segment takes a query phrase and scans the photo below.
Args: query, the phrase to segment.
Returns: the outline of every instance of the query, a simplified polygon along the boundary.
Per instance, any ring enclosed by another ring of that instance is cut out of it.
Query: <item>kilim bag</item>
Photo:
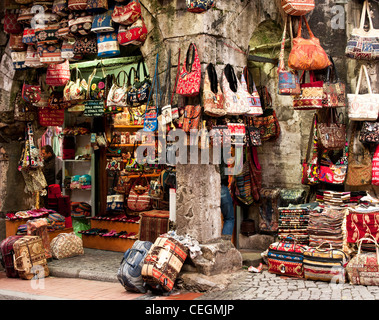
[[[304,273],[305,280],[322,281],[337,283],[345,283],[346,278],[345,269],[348,262],[348,258],[344,251],[337,249],[333,249],[331,244],[329,244],[329,249],[320,249],[325,244],[329,243],[325,242],[319,246],[315,248],[308,248],[304,253],[303,263]]]
[[[119,43],[117,40],[117,33],[115,32],[103,32],[97,34],[97,39],[98,57],[112,57],[117,56],[120,54],[120,50]]]
[[[40,26],[35,28],[35,33],[36,41],[38,45],[45,44],[54,44],[59,42],[58,33],[59,28],[59,23],[54,23],[56,24],[46,25],[43,27]]]
[[[127,105],[127,86],[128,80],[127,82],[128,77],[127,73],[124,71],[120,71],[117,76],[113,81],[112,87],[109,91],[107,98],[107,106],[126,107]],[[121,84],[120,79],[122,73],[124,76],[124,80]]]
[[[256,116],[261,115],[263,114],[263,110],[262,108],[259,94],[257,90],[254,82],[252,76],[247,67],[244,67],[243,73],[241,76],[241,85],[243,89],[246,93],[248,105],[249,106],[248,110],[245,115],[248,116]]]
[[[4,32],[8,34],[18,34],[22,32],[23,32],[23,28],[21,24],[17,21],[17,13],[14,12],[14,10],[6,10],[5,12],[3,25],[4,27]]]
[[[68,0],[54,0],[54,2],[52,8],[52,13],[56,14],[63,17],[68,15]]]
[[[215,0],[186,0],[187,10],[188,11],[194,13],[199,13],[204,12],[212,8],[215,4]]]
[[[360,69],[360,72],[356,89],[355,94],[347,94],[348,106],[348,116],[350,120],[357,121],[376,121],[378,117],[379,107],[379,94],[373,94],[371,87],[370,80],[366,66],[362,65]],[[363,71],[365,72],[368,88],[368,94],[359,94]]]
[[[87,0],[87,6],[86,10],[89,12],[95,12],[93,13],[102,12],[108,10],[108,0]]]
[[[143,281],[149,286],[155,289],[165,292],[169,292],[173,289],[175,281],[187,257],[188,249],[178,241],[165,235],[162,235],[156,239],[145,258],[141,273]]]
[[[379,184],[379,145],[376,146],[378,147],[376,147],[372,161],[372,185],[378,186]]]
[[[60,64],[50,64],[47,69],[46,74],[46,84],[50,86],[65,86],[66,84],[70,79],[70,71],[69,62],[67,59],[66,61]]]
[[[202,108],[201,105],[186,105],[185,107],[183,125],[183,130],[187,133],[189,133],[191,129],[199,129]]]
[[[288,276],[300,278],[304,278],[303,261],[304,255],[304,251],[308,250],[308,246],[300,245],[295,242],[293,237],[289,236],[288,237],[279,242],[271,243],[268,250],[268,272],[285,276]]]
[[[372,143],[379,144],[379,122],[374,122],[364,121],[362,125],[362,126],[359,137],[360,142],[365,143]]]
[[[260,192],[259,215],[258,219],[259,221],[259,230],[264,232],[269,233],[277,232],[279,224],[278,222],[279,218],[279,212],[278,208],[280,193],[280,189],[276,188],[275,189],[261,188]]]
[[[15,70],[24,70],[28,68],[25,64],[26,61],[27,51],[23,51],[21,52],[11,52],[11,59]]]
[[[98,53],[97,43],[97,39],[96,35],[87,35],[89,36],[77,37],[74,46],[74,54],[80,54],[84,56],[87,55],[94,54]]]
[[[18,271],[20,278],[28,280],[35,279],[33,278],[41,279],[49,276],[49,271],[42,242],[42,239],[38,236],[32,236],[26,235],[16,241],[13,246],[14,250],[14,268]]]
[[[348,164],[346,180],[346,185],[353,186],[357,186],[370,185],[372,177],[372,161],[370,152],[368,148],[357,141],[356,136],[356,132],[355,128],[356,124],[354,124],[354,128],[350,138],[348,160]],[[363,154],[358,154],[355,150],[355,143],[359,143],[363,149]]]
[[[332,57],[330,57],[330,61],[332,62],[332,66],[329,66],[327,70],[327,75],[326,80],[323,85],[324,90],[323,101],[322,100],[323,107],[332,108],[342,107],[346,107],[346,86],[340,79],[338,75],[337,70]],[[333,73],[333,81],[330,74]]]
[[[284,58],[285,44],[286,40],[285,40],[287,28],[287,20],[286,18],[282,39],[281,49],[279,57],[279,63],[277,71],[279,80],[278,85],[278,95],[298,95],[301,93],[299,79],[297,71],[291,70],[287,70],[285,65]],[[290,23],[291,43],[292,45],[292,28],[291,17],[289,17]]]
[[[76,11],[85,10],[87,9],[87,4],[88,0],[68,0],[68,9],[72,11]]]
[[[133,45],[142,46],[145,41],[147,37],[147,29],[143,19],[141,18],[140,18],[132,24],[128,26],[121,25],[119,26],[117,38],[120,45],[126,46],[127,45]]]
[[[0,244],[0,249],[1,263],[2,265],[5,270],[6,276],[9,278],[18,278],[19,276],[18,272],[14,268],[14,263],[13,256],[14,252],[13,247],[14,242],[21,238],[23,236],[19,235],[15,235],[17,236],[10,236],[3,240]]]
[[[107,12],[100,14],[95,15],[93,21],[91,31],[95,33],[107,32],[111,32],[115,31],[114,23],[112,19],[112,14],[113,10],[108,10]]]
[[[73,37],[89,35],[91,31],[93,20],[93,16],[88,13],[85,11],[81,12],[71,12],[69,16],[68,15],[69,36]],[[62,28],[62,26],[59,27]]]
[[[307,185],[313,185],[319,183],[319,172],[318,149],[317,126],[317,118],[316,113],[313,118],[312,124],[312,128],[309,136],[309,140],[306,157],[303,161],[302,166],[302,184]]]
[[[281,0],[281,4],[284,11],[289,15],[298,16],[302,16],[314,10],[315,6],[315,1],[313,0]]]
[[[82,239],[73,232],[69,233],[60,233],[59,235],[52,239],[51,243],[51,247],[52,255],[54,259],[62,259],[76,256],[84,254],[83,243]]]
[[[123,5],[115,5],[112,15],[112,19],[113,21],[122,25],[130,25],[137,21],[141,16],[141,6],[139,0],[133,0],[128,3],[129,4]]]
[[[23,33],[19,33],[21,34],[10,34],[9,41],[9,48],[13,51],[26,51],[26,44],[22,42],[23,37]]]
[[[354,28],[349,39],[348,40],[345,52],[347,57],[354,59],[363,60],[379,60],[379,29],[374,29],[369,7],[369,1],[365,0],[363,6],[359,28]],[[367,32],[364,27],[366,15],[366,11],[368,16],[369,22],[369,29]]]
[[[36,49],[32,45],[28,45],[27,52],[26,50],[25,65],[26,67],[35,68],[39,68],[47,66],[45,64],[40,62],[40,57]]]
[[[375,286],[379,286],[379,279],[378,275],[379,267],[379,255],[378,244],[375,238],[371,236],[370,238],[361,238],[358,242],[358,252],[349,262],[346,267],[346,270],[350,283],[354,285]],[[363,241],[367,241],[375,245],[375,252],[361,252],[361,246]]]
[[[340,150],[345,147],[346,139],[346,126],[343,122],[338,122],[337,117],[337,112],[335,108],[330,109],[330,113],[326,122],[318,122],[317,126],[318,140],[320,147],[328,150]]]
[[[61,56],[61,45],[60,43],[56,43],[54,44],[46,44],[38,45],[37,48],[40,58],[40,62],[45,64],[62,63],[64,62],[64,60]]]
[[[314,36],[308,24],[306,17],[301,16],[300,19],[297,37],[293,39],[293,46],[289,56],[288,63],[289,68],[296,70],[319,70],[324,69],[331,65],[331,63],[326,53],[322,47],[321,47],[319,39]],[[310,38],[311,39],[305,39],[301,37],[302,21],[304,19]]]
[[[345,147],[342,152],[342,156],[335,163],[330,159],[329,150],[324,150],[321,157],[320,161],[319,174],[319,181],[321,182],[333,184],[340,185],[344,184],[346,176],[348,165],[348,157],[347,159],[348,151],[348,146],[346,141]],[[335,151],[330,151],[333,152]]]
[[[323,81],[316,81],[315,77],[313,72],[311,70],[310,75],[310,82],[305,83],[305,73],[304,71],[300,79],[301,85],[300,83],[301,93],[302,94],[293,96],[293,108],[296,110],[314,110],[323,108],[323,102],[322,104],[324,94]]]
[[[127,201],[127,205],[129,210],[137,212],[146,211],[148,211],[151,207],[151,199],[149,196],[149,184],[145,175],[140,175],[140,177],[135,180],[131,188]],[[137,183],[140,183],[140,179],[143,177],[145,181],[146,188],[140,191],[136,189]]]
[[[141,217],[139,231],[139,239],[143,241],[147,241],[154,242],[160,235],[165,234],[169,231],[169,211],[161,210],[151,210],[149,211],[141,212],[140,217]],[[162,179],[163,181],[163,176]]]
[[[144,241],[136,240],[131,248],[127,250],[124,254],[119,268],[117,274],[117,278],[125,290],[140,293],[146,293],[146,289],[144,285],[142,277],[141,272],[145,257],[146,257],[153,243],[148,241]]]
[[[206,114],[215,117],[226,116],[226,111],[224,108],[224,97],[219,83],[217,78],[217,74],[214,65],[211,63],[209,63],[206,70],[204,77],[203,97],[204,111]]]
[[[30,28],[25,27],[23,33],[23,35],[22,42],[28,45],[31,45],[36,43],[35,30],[36,29]]]
[[[50,240],[48,234],[48,228],[47,221],[44,217],[39,219],[32,219],[27,221],[27,235],[38,236],[42,239],[42,243],[44,248],[46,260],[52,257],[50,244]]]
[[[182,69],[180,75],[179,75],[176,89],[176,93],[182,96],[190,97],[199,95],[200,91],[201,75],[201,68],[200,61],[195,43],[190,43],[188,48],[186,57],[183,63]],[[190,55],[192,49],[192,57],[190,62]],[[180,66],[180,60],[179,63]]]

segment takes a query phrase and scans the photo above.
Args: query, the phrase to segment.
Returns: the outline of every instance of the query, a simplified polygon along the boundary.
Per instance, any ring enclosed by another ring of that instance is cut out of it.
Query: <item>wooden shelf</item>
[[[137,146],[135,147],[144,146],[155,146],[155,144],[151,143],[147,144],[149,143],[142,143],[140,144],[135,144],[137,145],[131,144],[114,144],[115,147],[132,147]]]
[[[84,248],[88,248],[102,250],[121,252],[124,252],[132,247],[136,240],[129,239],[125,238],[113,237],[103,237],[99,235],[90,235],[82,234],[83,246]]]
[[[113,125],[114,128],[125,129],[140,129],[144,127],[143,125]]]

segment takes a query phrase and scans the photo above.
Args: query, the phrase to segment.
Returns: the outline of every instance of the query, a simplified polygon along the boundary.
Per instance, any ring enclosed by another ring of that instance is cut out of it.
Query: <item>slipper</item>
[[[111,237],[115,235],[117,233],[116,230],[112,230],[107,233],[102,234],[103,237]]]

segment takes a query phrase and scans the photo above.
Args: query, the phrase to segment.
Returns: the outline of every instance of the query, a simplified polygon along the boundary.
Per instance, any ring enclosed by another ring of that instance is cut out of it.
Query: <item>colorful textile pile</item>
[[[323,203],[327,205],[344,206],[345,207],[352,203],[354,204],[358,203],[361,198],[367,195],[367,191],[355,191],[341,192],[325,190],[319,190],[317,191],[316,192],[316,200],[321,203]]]
[[[293,235],[296,240],[298,244],[308,244],[308,234],[307,230],[309,217],[309,208],[290,207],[285,208],[279,208],[279,221],[278,236],[281,241],[290,235]]]
[[[48,224],[47,229],[48,227],[48,231],[52,231],[65,229],[65,217],[61,215],[58,213],[52,213],[54,214],[49,214],[49,215],[46,219]]]

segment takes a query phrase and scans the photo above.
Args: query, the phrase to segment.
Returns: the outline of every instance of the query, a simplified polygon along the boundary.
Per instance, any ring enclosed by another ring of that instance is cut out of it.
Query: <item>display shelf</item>
[[[141,125],[113,125],[113,128],[122,129],[141,129],[145,126]]]

